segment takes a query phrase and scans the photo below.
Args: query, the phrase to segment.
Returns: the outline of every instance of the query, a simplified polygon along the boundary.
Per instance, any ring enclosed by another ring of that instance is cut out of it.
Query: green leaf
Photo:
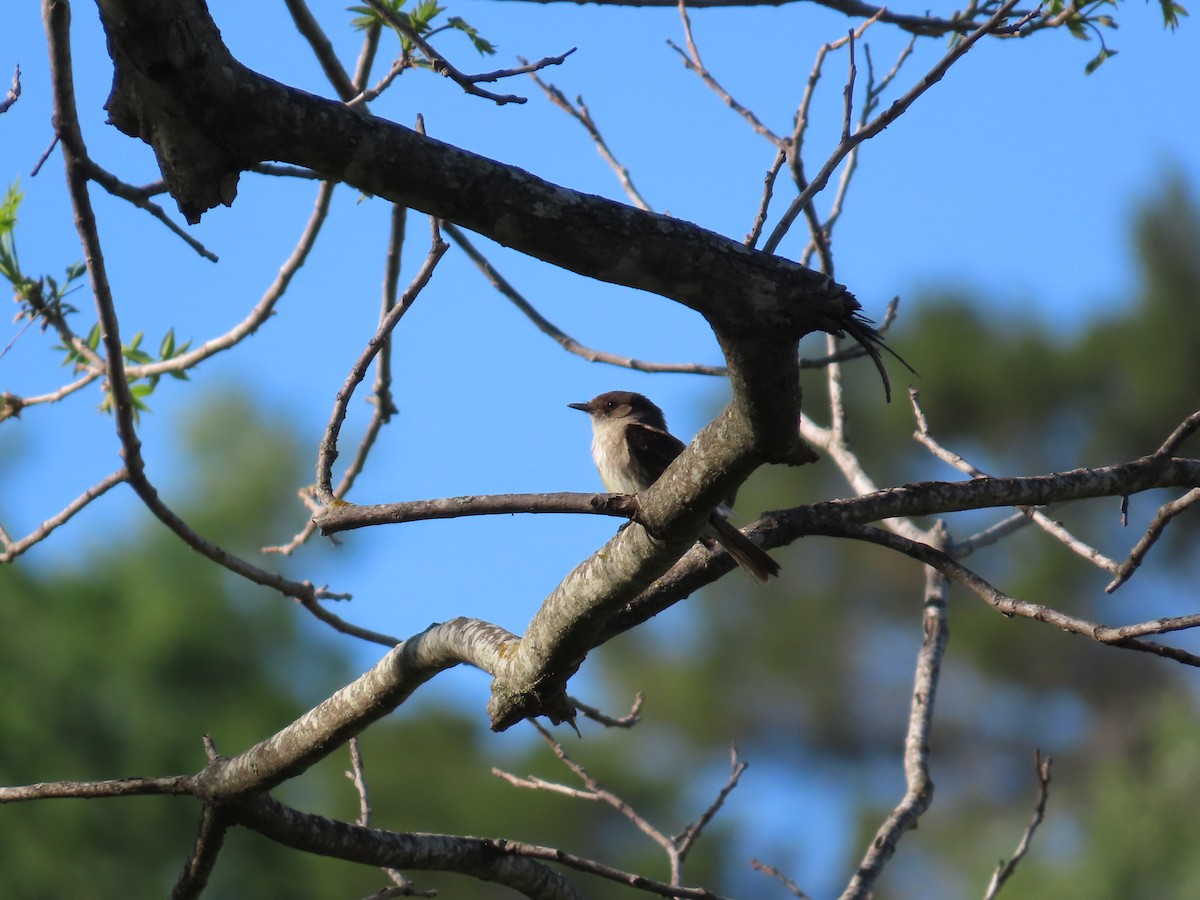
[[[347,6],[347,12],[358,13],[351,21],[351,26],[358,30],[365,30],[374,26],[387,24],[383,17],[372,7],[364,5]],[[406,0],[383,0],[383,5],[398,15]]]
[[[1187,9],[1173,0],[1159,0],[1163,16],[1164,26],[1174,31],[1179,25],[1179,17],[1189,15]]]
[[[159,358],[163,360],[170,359],[174,355],[175,340],[173,327],[168,330],[160,344]]]
[[[491,55],[496,53],[496,46],[486,39],[480,36],[477,30],[460,17],[452,16],[446,21],[449,26],[466,34],[477,51],[482,55]]]
[[[1093,59],[1089,61],[1085,67],[1085,74],[1090,75],[1107,59],[1118,54],[1119,51],[1107,48],[1103,48]]]
[[[6,190],[3,200],[0,200],[0,235],[9,233],[15,228],[18,208],[23,198],[23,194],[19,189],[19,181],[11,184]]]
[[[95,350],[98,348],[101,336],[101,330],[99,322],[96,322],[85,340],[85,342],[90,349]]]

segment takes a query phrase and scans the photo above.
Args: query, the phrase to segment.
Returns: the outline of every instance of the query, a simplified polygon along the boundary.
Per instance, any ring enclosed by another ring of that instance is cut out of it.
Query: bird
[[[587,402],[569,403],[568,407],[588,413],[593,428],[592,455],[604,486],[610,493],[637,494],[653,485],[669,465],[684,450],[685,444],[669,432],[662,410],[643,394],[627,391],[608,391]],[[699,538],[710,548],[717,542],[758,583],[765,584],[769,578],[779,574],[779,564],[727,520],[732,498],[713,511]]]

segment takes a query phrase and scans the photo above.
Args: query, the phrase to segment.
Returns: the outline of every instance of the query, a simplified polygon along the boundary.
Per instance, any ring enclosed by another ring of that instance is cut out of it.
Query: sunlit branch
[[[321,181],[312,212],[294,249],[280,268],[274,280],[244,320],[221,336],[211,339],[198,347],[166,360],[142,365],[124,367],[128,378],[143,378],[173,372],[182,372],[219,353],[234,347],[253,334],[270,318],[278,302],[287,290],[296,272],[303,266],[325,222],[335,186],[333,181]]]
[[[1074,552],[1100,568],[1111,573],[1118,572],[1118,564],[1093,547],[1075,536],[1059,522],[1052,519],[1040,510],[1024,507],[1020,510],[1043,530]],[[987,474],[959,455],[941,445],[929,430],[927,419],[919,401],[919,392],[914,388],[910,388],[909,395],[918,429],[914,434],[915,439],[929,450],[934,456],[973,478],[985,478]]]
[[[853,147],[878,134],[905,112],[923,93],[939,81],[954,63],[958,61],[978,40],[998,27],[1015,9],[1018,0],[1007,0],[988,21],[970,34],[957,41],[952,49],[912,88],[866,126],[857,130],[849,139],[841,142],[806,189],[794,200],[762,248],[768,252],[774,252],[795,218],[816,193],[823,190],[833,172]]]
[[[576,104],[572,104],[559,88],[538,78],[535,72],[530,71],[530,76],[543,91],[551,102],[579,122],[587,132],[601,156],[613,170],[626,194],[634,205],[644,210],[650,211],[651,207],[634,185],[628,168],[619,162],[612,152],[587,108],[581,96],[577,97]],[[523,58],[517,57],[524,64],[528,65]]]
[[[10,562],[34,545],[48,537],[54,530],[63,525],[82,509],[115,486],[128,480],[127,472],[123,467],[88,489],[56,515],[46,520],[26,537],[13,541],[0,528],[0,543],[4,547],[0,554],[0,564]]]
[[[360,506],[346,503],[330,504],[315,520],[323,536],[369,526],[487,515],[509,515],[519,513],[542,514],[587,514],[629,518],[636,514],[637,503],[630,495],[571,492],[556,493],[473,495]]]
[[[403,294],[383,319],[379,327],[355,362],[335,398],[333,412],[319,447],[317,466],[317,499],[328,507],[338,502],[332,487],[332,466],[337,454],[337,441],[346,413],[349,401],[355,389],[365,376],[368,367],[387,343],[389,335],[429,281],[437,265],[449,246],[436,235],[423,264]]]
[[[15,68],[11,83],[11,87],[7,90],[5,97],[0,103],[0,114],[7,112],[18,99],[21,93],[20,71],[20,67],[18,64]]]
[[[904,833],[916,827],[918,821],[933,801],[933,785],[929,771],[929,755],[934,705],[949,632],[946,599],[947,582],[944,573],[927,567],[923,619],[924,638],[918,655],[913,686],[909,720],[904,743],[905,795],[877,830],[855,873],[841,896],[842,900],[859,900],[870,897],[883,869],[894,854],[897,844]],[[945,529],[939,526],[932,537],[940,546],[945,544]]]
[[[384,338],[376,363],[376,378],[371,399],[374,408],[354,458],[344,471],[338,484],[333,491],[333,496],[339,500],[347,496],[365,465],[370,451],[382,428],[397,411],[391,392],[391,341],[390,334]],[[382,308],[379,316],[382,328],[398,301],[400,264],[408,210],[397,204],[393,204],[388,244],[385,259]],[[315,532],[316,526],[313,517],[323,509],[316,497],[315,487],[310,486],[300,491],[301,498],[312,513],[304,527],[287,545],[263,547],[263,551],[289,555]]]

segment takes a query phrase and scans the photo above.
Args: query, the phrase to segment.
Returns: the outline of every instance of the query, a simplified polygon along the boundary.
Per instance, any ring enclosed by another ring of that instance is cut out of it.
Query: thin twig
[[[727,373],[725,366],[713,366],[697,363],[673,363],[649,362],[594,349],[581,344],[541,315],[490,263],[472,244],[462,229],[448,222],[443,222],[442,227],[446,234],[461,248],[495,288],[511,302],[545,334],[554,340],[567,351],[593,362],[598,362],[644,372],[695,374],[724,377]]]
[[[773,195],[775,181],[787,158],[787,151],[781,147],[776,150],[775,158],[765,174],[763,194],[751,229],[744,240],[745,245],[752,248],[756,245],[766,221],[770,203]]]
[[[56,515],[46,520],[32,532],[20,540],[12,541],[0,530],[0,542],[3,546],[3,550],[0,554],[0,564],[10,562],[34,545],[48,537],[54,530],[63,525],[82,509],[115,486],[128,480],[127,470],[123,467],[89,488]]]
[[[343,102],[358,93],[336,54],[332,43],[312,14],[304,0],[285,0],[285,4],[299,33],[307,40],[326,76]]]
[[[1034,765],[1038,783],[1038,793],[1032,818],[1024,831],[1012,858],[999,864],[991,877],[984,896],[984,900],[993,900],[1014,872],[1017,866],[1028,852],[1034,833],[1043,821],[1049,794],[1052,758],[1041,756],[1040,750],[1034,750]]]
[[[949,636],[946,600],[947,581],[943,573],[927,567],[923,623],[924,639],[917,658],[909,722],[904,745],[905,795],[877,831],[857,870],[842,895],[842,900],[870,897],[883,868],[894,854],[898,841],[905,832],[913,828],[932,802],[934,788],[929,771],[929,745],[934,705],[942,663]],[[939,525],[935,530],[935,539],[940,546],[945,544],[945,528]]]
[[[331,485],[333,462],[337,455],[337,439],[346,415],[349,401],[355,389],[365,376],[367,369],[386,343],[391,332],[416,299],[431,277],[435,268],[449,246],[435,234],[425,261],[399,300],[384,319],[352,367],[336,396],[331,417],[319,447],[317,466],[317,498],[323,505],[332,506],[338,502]]]
[[[981,38],[995,29],[1015,8],[1018,0],[1006,0],[985,24],[955,43],[954,47],[912,88],[866,126],[859,129],[835,149],[817,175],[808,186],[792,203],[781,219],[763,247],[765,252],[773,253],[788,231],[795,218],[818,192],[824,188],[833,172],[853,147],[878,134],[905,112],[921,95],[940,80],[952,65],[956,62]]]
[[[5,97],[0,103],[0,114],[8,111],[21,95],[21,88],[20,75],[21,73],[19,63],[15,68],[10,87],[6,93]]]
[[[760,872],[776,879],[790,892],[800,900],[812,900],[812,898],[807,894],[794,882],[782,874],[777,869],[762,862],[756,859],[752,858],[750,862],[751,867]]]
[[[294,249],[260,299],[243,320],[225,333],[208,341],[196,348],[163,361],[141,365],[124,367],[129,378],[142,378],[173,372],[182,372],[219,353],[236,346],[253,334],[271,317],[278,302],[286,292],[296,272],[302,267],[315,243],[327,216],[335,185],[333,181],[322,181],[318,189],[312,212]]]
[[[383,427],[397,411],[391,392],[391,342],[389,334],[384,341],[377,359],[372,401],[374,409],[354,458],[343,472],[340,480],[333,492],[336,499],[345,499],[363,469],[370,451]],[[385,260],[382,308],[379,322],[384,322],[396,304],[399,287],[399,272],[407,215],[406,207],[393,203],[388,245]],[[310,486],[300,491],[301,500],[310,508],[310,514],[303,529],[284,545],[262,547],[263,552],[289,555],[310,538],[316,529],[314,518],[322,508],[315,496],[315,488]]]
[[[629,713],[621,717],[610,717],[597,708],[582,702],[574,697],[569,697],[569,701],[575,706],[576,711],[588,719],[606,727],[631,728],[641,721],[641,709],[644,699],[644,694],[639,691],[635,698]]]
[[[1066,632],[1076,634],[1103,644],[1152,654],[1194,667],[1200,667],[1200,656],[1176,648],[1141,639],[1146,635],[1168,633],[1200,627],[1200,614],[1164,618],[1123,626],[1109,626],[1089,621],[1043,605],[1020,600],[1004,593],[945,553],[919,541],[911,541],[899,535],[868,526],[831,523],[831,527],[821,529],[822,533],[855,538],[889,547],[938,570],[951,580],[967,588],[1004,616],[1017,616],[1041,622]]]
[[[740,759],[736,742],[730,747],[730,773],[726,781],[711,804],[701,814],[697,819],[687,825],[681,833],[674,840],[680,868],[696,841],[723,805],[728,796],[737,786],[741,776],[748,767],[748,763]]]
[[[1200,410],[1191,414],[1178,425],[1159,448],[1155,452],[1154,456],[1170,456],[1200,427]]]
[[[1022,513],[1027,516],[1042,529],[1078,555],[1111,574],[1119,571],[1119,564],[1071,533],[1062,523],[1050,518],[1044,511],[1030,507],[1019,507]],[[931,451],[933,455],[973,478],[986,478],[987,474],[959,455],[941,445],[931,434],[926,417],[919,401],[919,392],[914,388],[910,388],[909,394],[918,428],[914,435],[916,440]]]
[[[532,71],[530,76],[546,95],[550,101],[575,119],[582,125],[596,146],[598,152],[614,171],[624,191],[634,205],[641,209],[648,211],[653,210],[634,185],[628,168],[619,162],[608,146],[586,106],[581,95],[577,97],[576,104],[572,104],[558,87],[543,81]],[[526,60],[518,56],[521,63],[526,64]]]
[[[145,190],[137,188],[124,182],[89,158],[85,162],[89,177],[111,194],[126,200],[135,206],[146,211],[163,224],[173,233],[180,238],[200,256],[215,263],[219,261],[218,256],[187,232],[167,215],[163,208],[149,199]]]
[[[1166,527],[1173,518],[1200,501],[1200,488],[1194,488],[1182,496],[1161,506],[1142,537],[1134,547],[1125,561],[1116,566],[1115,571],[1116,576],[1104,589],[1110,594],[1127,581],[1141,564],[1147,554],[1164,532]]]
[[[684,31],[687,48],[686,52],[668,38],[667,44],[680,55],[686,68],[696,73],[708,87],[714,91],[722,101],[744,119],[754,131],[779,147],[785,142],[769,128],[750,110],[742,105],[726,91],[704,65],[693,37],[685,0],[678,0],[678,6]]]

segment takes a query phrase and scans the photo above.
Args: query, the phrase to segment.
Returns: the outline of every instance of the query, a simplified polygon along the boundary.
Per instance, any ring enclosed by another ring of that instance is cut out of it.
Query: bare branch
[[[756,245],[766,221],[771,199],[773,194],[775,181],[787,158],[787,151],[781,146],[776,152],[775,158],[764,176],[764,186],[763,193],[756,216],[750,231],[744,240],[745,245],[752,248]]]
[[[8,111],[21,95],[20,68],[18,64],[15,68],[10,87],[6,93],[5,98],[0,103],[0,114]]]
[[[561,876],[542,863],[544,859],[585,870],[576,858],[557,850],[505,841],[437,834],[414,834],[364,828],[291,809],[265,794],[253,796],[236,807],[236,822],[282,845],[300,851],[383,867],[449,871],[504,885],[524,896],[538,900],[582,900],[582,896]]]
[[[63,781],[15,786],[0,786],[0,804],[51,799],[95,799],[128,796],[163,795],[185,795],[194,793],[195,775],[179,775],[160,778],[129,778],[90,782]]]
[[[389,333],[384,338],[376,363],[376,378],[371,399],[374,409],[355,456],[333,491],[333,496],[339,500],[346,497],[365,465],[369,453],[382,428],[397,411],[391,392],[391,342]],[[399,272],[408,210],[397,204],[393,204],[389,237],[385,261],[382,308],[380,315],[381,328],[397,304],[399,288]],[[287,545],[264,547],[262,551],[289,555],[316,531],[314,517],[323,509],[316,497],[316,487],[310,486],[300,491],[300,496],[312,513],[305,526]]]
[[[548,335],[568,351],[592,362],[599,362],[643,372],[675,373],[725,376],[728,370],[723,366],[712,366],[696,363],[671,363],[649,362],[621,356],[584,346],[561,330],[538,312],[535,307],[508,282],[472,244],[462,229],[445,221],[442,226],[447,235],[467,254],[494,287],[534,323],[543,333]]]
[[[1160,456],[1173,455],[1178,448],[1200,427],[1200,410],[1188,416],[1172,433],[1153,455]]]
[[[406,701],[417,688],[443,670],[465,662],[492,673],[502,668],[501,659],[519,639],[502,628],[477,620],[460,618],[434,625],[391,649],[374,667],[275,734],[234,757],[214,759],[197,778],[196,795],[204,800],[226,802],[269,790],[304,771]]]
[[[644,693],[638,692],[629,713],[623,717],[615,718],[607,715],[597,708],[586,704],[574,697],[569,697],[570,701],[581,715],[606,727],[631,728],[638,724],[641,719],[641,709],[644,699]]]
[[[331,485],[333,463],[337,455],[337,439],[346,414],[349,401],[355,389],[365,375],[368,367],[385,345],[391,332],[416,299],[431,277],[435,268],[449,246],[435,235],[425,261],[395,306],[389,311],[355,363],[335,398],[333,412],[320,445],[317,464],[317,498],[324,505],[331,506],[338,502]]]
[[[286,292],[296,272],[302,267],[315,243],[327,216],[335,185],[333,181],[322,181],[318,189],[312,212],[298,241],[290,256],[284,262],[274,280],[244,320],[221,336],[211,339],[195,349],[163,361],[138,366],[126,366],[125,370],[129,378],[143,378],[166,373],[184,371],[217,354],[236,346],[253,334],[271,317],[278,302]]]
[[[894,12],[886,7],[876,6],[860,0],[812,0],[819,5],[850,17],[863,19],[876,17],[885,24],[895,25],[903,30],[919,36],[939,37],[944,35],[969,33],[984,25],[971,14],[952,18],[944,18],[927,15],[917,15]],[[1074,0],[1064,5],[1064,11],[1056,17],[1036,20],[1031,17],[1039,10],[1017,11],[1012,14],[1023,18],[1019,28],[999,27],[992,30],[992,37],[1003,38],[1027,35],[1037,31],[1058,26],[1080,11],[1080,5]],[[747,8],[763,6],[776,7],[801,0],[687,0],[688,7],[694,9],[724,8],[728,7]],[[645,8],[674,7],[679,0],[593,0],[599,5]],[[530,2],[548,5],[566,0],[525,0]],[[978,7],[975,3],[969,9],[972,14]]]
[[[1038,782],[1038,793],[1032,818],[1024,831],[1012,858],[1006,862],[1001,861],[990,880],[984,896],[984,900],[993,900],[1013,873],[1028,851],[1035,831],[1043,821],[1049,794],[1051,764],[1053,758],[1041,756],[1040,750],[1034,750],[1034,764]]]
[[[228,818],[211,806],[205,805],[202,810],[197,834],[190,854],[170,894],[171,900],[190,900],[201,895],[208,882],[223,844],[224,838],[230,824]]]
[[[522,778],[494,768],[493,774],[518,787],[561,794],[572,798],[604,803],[612,808],[666,852],[670,862],[672,877],[670,885],[657,884],[641,877],[609,870],[607,874],[598,870],[584,869],[649,891],[671,897],[714,897],[708,891],[682,888],[682,866],[688,852],[696,839],[721,806],[747,766],[737,759],[736,745],[732,752],[732,771],[729,779],[712,805],[678,837],[672,838],[657,829],[624,800],[606,789],[581,765],[570,758],[561,744],[541,725],[531,719],[531,724],[549,745],[557,757],[584,785],[583,789],[573,788],[534,777]]]
[[[709,88],[730,108],[743,118],[755,132],[768,140],[777,147],[783,146],[785,141],[773,132],[750,110],[742,105],[725,90],[703,64],[692,35],[690,19],[687,13],[687,6],[692,5],[683,0],[678,0],[677,5],[680,13],[688,51],[684,51],[668,38],[667,44],[680,55],[686,68],[696,73]]]
[[[748,763],[740,759],[736,742],[730,746],[730,773],[726,781],[712,802],[697,819],[688,825],[673,841],[680,868],[696,841],[723,805],[728,796],[737,786],[741,776],[748,767]]]
[[[200,256],[213,262],[218,262],[219,258],[199,241],[174,222],[159,205],[148,199],[147,190],[137,188],[122,181],[89,158],[83,161],[89,177],[111,194],[126,200],[135,206],[146,211],[163,224],[173,233],[180,238]]]
[[[1119,570],[1118,564],[1068,531],[1063,524],[1050,518],[1045,512],[1028,507],[1021,507],[1021,511],[1044,531],[1061,542],[1069,549],[1098,567],[1113,574]],[[943,447],[930,433],[927,420],[919,401],[919,392],[911,387],[909,393],[918,427],[914,437],[937,457],[974,478],[986,478],[986,474],[959,455]]]
[[[796,883],[786,877],[775,868],[763,863],[756,859],[751,859],[750,864],[755,870],[774,878],[780,882],[787,890],[800,900],[813,900],[810,896],[800,889]]]
[[[941,551],[924,544],[875,528],[840,523],[827,529],[822,529],[823,533],[860,539],[892,548],[936,569],[948,578],[970,590],[1003,615],[1027,618],[1047,624],[1066,632],[1080,635],[1100,643],[1153,654],[1195,667],[1200,667],[1200,656],[1140,638],[1147,634],[1160,634],[1200,627],[1200,614],[1159,619],[1125,626],[1106,626],[1063,613],[1050,607],[1021,600],[1009,596]]]
[[[543,81],[531,70],[530,75],[552,103],[577,120],[584,128],[596,146],[598,152],[614,171],[626,194],[634,205],[649,212],[651,208],[634,185],[627,167],[620,163],[611,151],[590,114],[581,96],[577,97],[576,105],[571,103],[559,88]],[[523,58],[517,57],[524,64],[528,65]]]
[[[344,503],[331,504],[315,520],[321,534],[326,535],[369,526],[469,516],[492,515],[566,513],[602,515],[629,518],[636,514],[637,504],[630,495],[561,492],[545,494],[510,494],[465,496],[362,506]]]
[[[359,93],[338,58],[331,42],[303,0],[285,0],[285,3],[300,34],[307,40],[331,85],[344,102]]]
[[[115,486],[128,481],[128,473],[123,467],[88,489],[56,515],[44,521],[38,528],[22,539],[13,541],[0,528],[0,545],[3,549],[0,553],[0,564],[8,563],[45,538],[57,528],[64,524],[83,508]]]
[[[904,797],[877,831],[857,870],[842,895],[842,900],[870,897],[881,872],[894,853],[898,841],[905,832],[913,828],[932,802],[934,786],[929,773],[929,743],[934,705],[942,661],[949,636],[946,602],[946,578],[938,571],[927,567],[923,622],[924,638],[916,665],[909,722],[904,745],[904,762],[906,789]],[[945,542],[945,529],[938,526],[934,539],[942,546]]]
[[[1181,497],[1167,503],[1160,507],[1143,536],[1134,547],[1126,561],[1114,567],[1116,577],[1105,587],[1106,592],[1113,592],[1128,580],[1140,565],[1149,551],[1165,531],[1166,527],[1173,518],[1200,501],[1200,488],[1194,488]]]
[[[403,54],[395,60],[387,73],[370,89],[364,89],[346,102],[346,106],[352,108],[364,107],[383,93],[394,81],[400,74],[413,65],[411,58],[407,54]]]
[[[864,127],[860,128],[847,140],[842,141],[829,157],[818,174],[792,203],[764,245],[764,252],[774,252],[797,216],[814,195],[824,188],[833,172],[853,147],[878,134],[905,112],[923,93],[939,81],[953,64],[959,60],[979,39],[995,30],[1013,13],[1018,0],[1007,0],[989,20],[971,33],[957,41],[952,49],[910,90]]]

